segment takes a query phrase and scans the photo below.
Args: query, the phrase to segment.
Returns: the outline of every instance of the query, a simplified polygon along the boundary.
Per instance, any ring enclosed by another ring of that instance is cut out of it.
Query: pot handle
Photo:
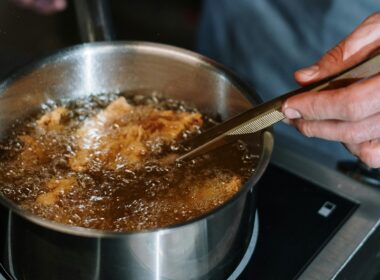
[[[74,0],[77,18],[77,22],[79,27],[81,39],[84,42],[106,41],[110,41],[114,38],[109,6],[109,0]]]

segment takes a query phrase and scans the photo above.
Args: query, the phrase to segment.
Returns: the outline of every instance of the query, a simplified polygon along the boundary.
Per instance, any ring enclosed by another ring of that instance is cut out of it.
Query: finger
[[[287,118],[292,119],[302,118],[308,120],[333,120],[356,121],[363,119],[380,112],[380,92],[379,88],[380,82],[380,75],[378,75],[369,79],[361,81],[346,87],[334,90],[330,90],[318,92],[308,92],[291,97],[284,103],[282,110]]]
[[[54,8],[58,10],[62,10],[66,8],[67,4],[67,1],[65,0],[55,0],[54,3]]]
[[[337,141],[345,143],[354,144],[358,144],[374,139],[380,138],[380,114],[376,115],[358,122],[350,122],[333,120],[317,121],[307,121],[302,119],[293,121],[293,125],[303,134],[309,137],[315,137],[322,138],[328,140]]]
[[[370,55],[378,50],[380,46],[380,12],[379,12],[372,15],[362,22],[347,38],[340,42],[337,46],[330,50],[315,64],[307,68],[301,69],[295,72],[294,74],[296,81],[303,85],[311,83],[341,72],[345,69],[347,69],[362,61]]]
[[[36,12],[48,15],[56,12],[64,10],[66,7],[66,1],[64,0],[36,0],[33,8]]]
[[[380,168],[380,139],[377,139],[369,141],[359,144],[347,144],[346,146],[350,151],[352,153],[362,160],[365,164],[372,168]]]
[[[65,9],[67,5],[67,1],[65,0],[13,0],[13,2],[21,7],[28,8],[42,14],[51,14]]]

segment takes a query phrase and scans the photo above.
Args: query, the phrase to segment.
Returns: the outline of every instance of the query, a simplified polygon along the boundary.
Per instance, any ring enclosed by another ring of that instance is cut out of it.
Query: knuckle
[[[308,103],[307,104],[307,114],[304,114],[304,118],[307,120],[319,120],[323,118],[324,112],[325,107],[323,106],[324,102],[323,98],[324,97],[319,94],[316,94],[312,97],[314,98],[310,98]]]
[[[336,46],[328,51],[325,55],[324,59],[331,65],[341,64],[343,60],[344,51],[344,47],[342,43],[341,43]]]
[[[312,99],[308,104],[307,109],[308,114],[304,114],[304,116],[303,116],[306,120],[315,119],[319,119],[319,117],[317,111],[318,106],[316,101],[314,100],[316,99]]]
[[[359,107],[359,102],[357,102],[357,99],[355,95],[348,95],[343,98],[345,99],[344,106],[342,106],[342,117],[344,120],[353,121],[357,121],[361,119],[362,115],[362,109],[360,105]]]
[[[376,12],[372,14],[366,18],[364,22],[370,22],[368,23],[376,22],[380,22],[380,12]]]
[[[346,128],[342,130],[341,140],[343,143],[358,144],[359,144],[367,140],[368,140],[370,132],[366,128],[359,124],[353,124],[348,128]]]
[[[350,143],[354,144],[358,143],[358,138],[359,138],[354,127],[348,129],[346,129],[342,131],[341,137],[341,141],[344,143]]]
[[[297,124],[297,127],[300,132],[307,137],[313,137],[314,135],[313,131],[309,122],[302,121]]]
[[[380,166],[380,147],[374,148],[372,147],[371,142],[367,142],[363,144],[362,144],[359,151],[358,157],[366,164],[370,167],[373,168],[379,168]]]

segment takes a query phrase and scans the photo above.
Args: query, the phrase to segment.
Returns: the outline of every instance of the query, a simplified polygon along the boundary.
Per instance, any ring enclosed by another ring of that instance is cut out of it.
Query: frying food
[[[58,201],[59,197],[59,195],[63,195],[72,189],[77,183],[76,179],[73,177],[67,177],[69,178],[62,179],[58,179],[54,178],[50,180],[46,183],[48,190],[47,192],[37,196],[36,201],[37,204],[48,205],[52,205]]]
[[[25,126],[12,134],[6,143],[2,145],[3,155],[0,161],[0,192],[27,210],[44,218],[61,223],[109,231],[134,231],[162,227],[193,219],[222,204],[236,193],[245,180],[249,177],[255,157],[243,142],[235,143],[221,153],[216,153],[188,162],[176,162],[175,158],[184,149],[180,144],[183,139],[194,136],[213,123],[211,119],[177,101],[147,97],[133,98],[111,95],[105,95],[51,106],[38,117],[30,120]]]
[[[76,171],[82,171],[87,170],[91,162],[97,161],[105,168],[113,170],[122,166],[129,165],[129,166],[141,163],[149,154],[148,148],[144,143],[159,141],[169,142],[177,139],[181,132],[187,129],[191,130],[202,125],[202,119],[200,113],[177,112],[170,110],[158,110],[149,106],[135,108],[127,103],[124,97],[120,97],[114,101],[102,111],[92,118],[85,121],[83,125],[76,133],[77,143],[77,151],[74,157],[70,158],[70,167]]]

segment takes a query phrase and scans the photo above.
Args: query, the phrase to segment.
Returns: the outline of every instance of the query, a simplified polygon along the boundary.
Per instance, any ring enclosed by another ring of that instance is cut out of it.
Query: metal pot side
[[[260,155],[253,175],[235,196],[220,207],[207,214],[186,223],[155,230],[132,233],[111,233],[62,225],[41,219],[23,211],[10,201],[0,198],[0,261],[8,272],[17,279],[188,279],[223,279],[229,276],[242,256],[250,238],[254,220],[256,190],[254,186],[268,164],[273,144],[272,134],[268,130],[248,137],[248,144]],[[37,111],[46,101],[67,98],[71,99],[94,94],[114,92],[144,93],[149,94],[155,90],[171,98],[183,100],[194,105],[204,113],[213,115],[217,112],[224,120],[249,108],[261,100],[230,72],[218,64],[191,52],[159,44],[135,42],[113,42],[84,44],[64,50],[31,65],[0,84],[0,137],[4,138],[16,119],[22,119]]]

